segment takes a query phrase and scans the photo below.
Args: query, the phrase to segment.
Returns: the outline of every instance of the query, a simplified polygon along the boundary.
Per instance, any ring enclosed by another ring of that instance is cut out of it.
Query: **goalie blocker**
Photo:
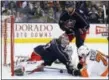
[[[43,60],[44,62],[38,66],[38,69],[37,67],[36,71],[40,71],[40,68],[44,68],[44,66],[49,65],[47,66],[51,66],[53,62],[57,59],[58,59],[66,66],[67,70],[68,73],[74,75],[75,75],[74,72],[74,68],[73,67],[71,55],[73,52],[72,48],[69,48],[69,41],[68,36],[65,35],[67,34],[64,34],[59,37],[59,38],[51,40],[48,44],[44,45],[40,45],[34,48],[34,50],[31,55],[31,58],[27,61],[38,61]]]

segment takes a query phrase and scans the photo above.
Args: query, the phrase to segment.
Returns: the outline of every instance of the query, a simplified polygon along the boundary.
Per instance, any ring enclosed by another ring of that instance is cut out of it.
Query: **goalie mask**
[[[65,34],[64,34],[60,36],[59,39],[61,45],[64,49],[68,44],[69,46],[70,41],[69,43],[69,39],[67,35]]]
[[[89,54],[89,50],[87,46],[84,45],[82,46],[78,49],[78,54],[80,57],[84,57],[87,56],[88,52]]]

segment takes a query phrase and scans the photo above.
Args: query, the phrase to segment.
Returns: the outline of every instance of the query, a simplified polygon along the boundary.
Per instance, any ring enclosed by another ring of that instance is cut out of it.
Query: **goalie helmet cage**
[[[7,65],[7,57],[11,57],[10,58],[10,62],[11,70],[11,76],[14,76],[14,23],[15,19],[14,21],[14,16],[10,16],[9,18],[4,19],[2,26],[3,42],[4,43],[3,46],[3,51],[4,49],[3,54],[3,59],[4,57],[3,64],[4,66]],[[7,37],[8,33],[8,27],[9,25],[10,31],[9,30],[10,33],[9,38],[10,46],[9,44],[10,48],[10,53],[9,51],[10,55],[10,56],[7,55],[8,52],[7,51],[8,47],[7,49],[8,41],[8,35]],[[8,25],[8,20],[10,20],[10,24]]]

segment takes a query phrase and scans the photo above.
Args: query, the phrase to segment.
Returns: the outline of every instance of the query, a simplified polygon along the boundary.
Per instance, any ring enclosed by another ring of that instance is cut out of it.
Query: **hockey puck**
[[[60,73],[63,73],[63,70],[61,68]]]

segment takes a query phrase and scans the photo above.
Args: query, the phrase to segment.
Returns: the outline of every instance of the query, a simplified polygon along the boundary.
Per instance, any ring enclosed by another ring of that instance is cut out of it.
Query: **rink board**
[[[65,32],[60,29],[58,24],[54,23],[31,23],[33,24],[29,23],[15,23],[14,26],[14,31],[15,43],[46,43],[50,41],[51,39],[56,38],[57,38]],[[87,30],[87,34],[85,42],[90,43],[108,43],[107,37],[108,35],[108,28],[107,26],[109,25],[103,24],[90,24],[90,27],[88,31]],[[10,35],[10,23],[8,23],[8,37],[9,39]],[[75,38],[74,40],[71,41],[74,42],[75,42]],[[10,40],[8,39],[8,43]]]

